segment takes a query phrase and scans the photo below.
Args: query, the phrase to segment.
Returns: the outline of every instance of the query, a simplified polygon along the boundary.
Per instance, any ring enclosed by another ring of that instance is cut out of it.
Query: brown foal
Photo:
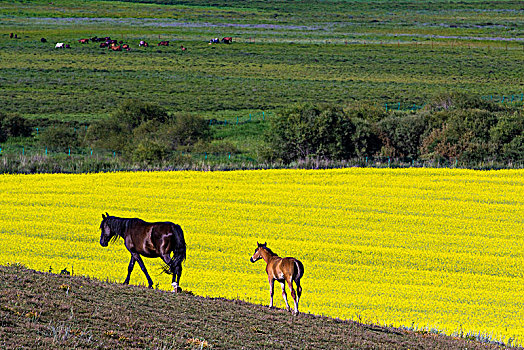
[[[294,315],[298,314],[298,305],[302,292],[302,288],[300,284],[300,280],[304,273],[304,266],[300,261],[294,258],[290,257],[281,258],[267,247],[267,243],[261,244],[257,242],[257,247],[254,254],[249,260],[253,263],[262,258],[267,264],[266,268],[270,289],[270,302],[269,307],[273,308],[274,281],[276,280],[281,283],[282,291],[282,295],[286,305],[286,309],[290,312],[290,308],[287,299],[285,288],[286,281],[291,292],[291,295],[294,301]],[[293,286],[293,281],[295,282],[297,289],[296,294]]]

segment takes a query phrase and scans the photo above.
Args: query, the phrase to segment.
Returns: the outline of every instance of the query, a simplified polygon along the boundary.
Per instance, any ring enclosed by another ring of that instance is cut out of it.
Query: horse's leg
[[[174,275],[173,276],[172,284],[176,283],[175,291],[177,291],[182,272],[182,265],[180,264],[174,269],[176,270]],[[175,275],[176,277],[176,282],[175,279]]]
[[[288,285],[291,291],[291,295],[294,301],[294,313],[295,315],[298,314],[298,301],[296,293],[293,287],[293,280],[290,276],[287,280]],[[287,305],[287,300],[286,303]],[[289,311],[289,306],[288,309]],[[298,290],[298,287],[297,288]]]
[[[148,281],[148,287],[151,288],[153,287],[153,282],[149,275],[145,266],[139,254],[138,253],[134,253],[133,255],[135,259],[138,263],[145,275]]]
[[[169,266],[169,271],[173,276],[171,279],[171,284],[173,287],[173,292],[176,293],[178,288],[178,281],[180,280],[180,276],[177,281],[177,277],[178,271],[177,267],[173,266],[173,262],[170,257],[169,254],[162,254],[160,256],[167,266]]]
[[[173,263],[169,254],[165,254],[161,255],[162,260],[169,266],[170,271],[172,275],[172,285],[174,289],[173,292],[177,293],[180,279],[182,271],[182,267],[181,264],[177,266],[173,266]]]
[[[287,298],[287,294],[285,290],[285,282],[280,282],[282,290],[282,296],[285,302],[287,311],[290,311],[290,309]]]
[[[123,284],[129,284],[131,274],[134,267],[135,261],[136,261],[132,254],[131,256],[131,259],[128,268],[128,273],[126,278]]]
[[[273,304],[274,286],[274,280],[273,278],[269,278],[270,292],[270,301],[269,308],[273,308]]]

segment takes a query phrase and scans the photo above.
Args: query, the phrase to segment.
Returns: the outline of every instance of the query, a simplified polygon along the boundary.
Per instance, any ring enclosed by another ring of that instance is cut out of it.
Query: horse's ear
[[[109,217],[109,215],[106,211],[106,217]]]
[[[104,220],[106,217],[103,213],[102,216]]]
[[[257,240],[257,246],[260,246],[260,244]]]
[[[266,242],[262,245],[265,247],[267,247],[267,242]]]

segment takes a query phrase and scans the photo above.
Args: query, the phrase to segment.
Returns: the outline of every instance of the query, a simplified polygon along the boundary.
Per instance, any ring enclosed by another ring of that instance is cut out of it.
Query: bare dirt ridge
[[[284,310],[233,300],[200,297],[186,291],[178,294],[136,286],[125,286],[118,283],[106,282],[83,276],[71,276],[34,271],[19,265],[0,266],[0,349],[54,349],[58,348],[139,349],[262,349],[266,348],[317,349],[504,349],[501,345],[483,343],[469,339],[453,337],[421,331],[412,331],[336,319],[308,314],[292,315]],[[302,297],[307,299],[307,289]]]

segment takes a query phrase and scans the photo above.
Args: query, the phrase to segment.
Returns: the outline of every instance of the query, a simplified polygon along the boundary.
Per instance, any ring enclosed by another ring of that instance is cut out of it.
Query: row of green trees
[[[359,158],[387,157],[423,161],[459,161],[463,164],[473,164],[486,161],[495,161],[500,163],[524,160],[524,110],[520,107],[510,107],[466,95],[448,94],[437,97],[419,111],[389,111],[371,104],[355,103],[345,106],[323,105],[296,105],[282,111],[272,118],[260,140],[259,162],[285,164],[308,159],[319,159],[337,161]],[[36,140],[44,148],[61,151],[73,148],[96,148],[118,153],[124,160],[138,164],[152,164],[169,161],[176,162],[182,152],[240,152],[236,146],[228,141],[214,140],[208,121],[198,115],[183,113],[168,113],[162,106],[138,101],[126,101],[107,118],[84,125],[74,125],[51,122],[40,132]],[[10,137],[30,137],[35,127],[21,116],[0,114],[0,142],[4,142]]]
[[[123,103],[106,119],[99,120],[87,125],[51,122],[39,132],[36,143],[50,151],[62,151],[70,149],[87,148],[103,149],[117,153],[130,162],[149,164],[167,159],[173,155],[173,151],[190,151],[208,141],[210,137],[209,123],[201,117],[195,115],[181,113],[170,114],[162,107],[154,104],[131,100]],[[0,142],[5,142],[8,137],[26,137],[31,135],[34,129],[28,121],[20,116],[0,114]]]
[[[294,106],[280,113],[280,117],[272,120],[266,137],[268,144],[265,155],[274,161],[281,160],[285,163],[311,157],[317,157],[335,160],[369,157],[383,157],[404,158],[416,160],[457,160],[463,163],[486,161],[518,161],[524,159],[524,112],[521,108],[509,107],[480,99],[458,94],[446,94],[436,98],[423,109],[416,112],[389,111],[369,105],[353,104],[344,107],[328,105],[306,105]]]

